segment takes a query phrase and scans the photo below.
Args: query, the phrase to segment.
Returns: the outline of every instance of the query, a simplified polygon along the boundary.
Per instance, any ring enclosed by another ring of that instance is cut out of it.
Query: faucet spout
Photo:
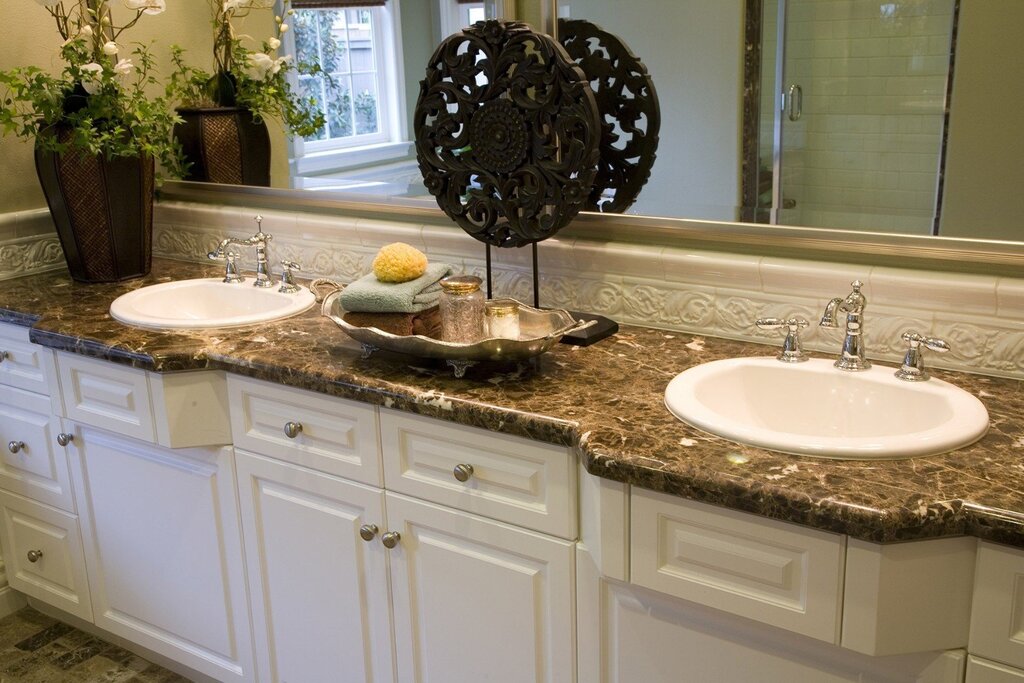
[[[863,285],[862,281],[856,280],[852,283],[852,291],[844,298],[833,298],[827,305],[820,323],[822,327],[838,327],[837,313],[846,313],[846,331],[839,359],[835,363],[835,367],[848,371],[861,371],[870,368],[871,364],[865,357],[863,341],[863,312],[866,306],[867,300],[860,290]]]

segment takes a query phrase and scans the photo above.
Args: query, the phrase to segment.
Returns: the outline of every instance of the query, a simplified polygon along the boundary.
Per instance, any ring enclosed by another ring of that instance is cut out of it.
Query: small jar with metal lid
[[[485,310],[486,324],[488,336],[498,338],[518,340],[520,335],[519,306],[517,302],[509,300],[496,300],[487,302]]]
[[[442,327],[442,339],[449,342],[464,343],[474,343],[482,339],[485,333],[484,320],[485,297],[480,288],[482,281],[479,277],[469,275],[444,277],[440,282],[442,291],[439,303]]]

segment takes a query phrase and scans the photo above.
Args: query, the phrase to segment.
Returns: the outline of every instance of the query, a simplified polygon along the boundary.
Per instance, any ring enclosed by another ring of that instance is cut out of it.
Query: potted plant
[[[31,65],[0,72],[0,127],[4,133],[34,140],[36,169],[73,279],[83,282],[111,282],[142,276],[150,272],[155,159],[172,172],[180,166],[170,134],[175,118],[169,104],[162,97],[150,98],[145,91],[156,86],[152,57],[143,45],[125,55],[123,34],[146,16],[163,13],[166,0],[122,0],[130,13],[123,24],[115,23],[108,0],[38,0],[54,19],[62,40],[63,69],[56,76]]]
[[[209,0],[214,31],[214,73],[187,65],[183,52],[178,46],[171,49],[176,69],[167,92],[183,104],[176,110],[183,121],[173,131],[189,163],[184,179],[207,182],[264,186],[270,186],[270,140],[265,118],[278,118],[291,133],[303,136],[312,135],[325,124],[314,99],[300,99],[289,85],[288,72],[317,73],[319,68],[296,64],[290,57],[279,55],[283,35],[290,29],[287,20],[293,9],[274,17],[274,34],[254,47],[255,39],[237,32],[234,22],[249,16],[254,11],[272,11],[273,0]]]

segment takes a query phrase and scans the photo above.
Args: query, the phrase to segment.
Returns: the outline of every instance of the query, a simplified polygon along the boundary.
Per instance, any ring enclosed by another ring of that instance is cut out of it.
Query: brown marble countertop
[[[690,366],[719,358],[770,355],[775,350],[762,345],[628,326],[613,338],[583,349],[560,344],[533,363],[517,367],[472,367],[464,379],[455,379],[448,368],[382,351],[363,360],[359,346],[316,310],[272,324],[228,330],[161,332],[127,327],[109,318],[108,305],[119,294],[154,282],[216,274],[214,269],[195,264],[156,261],[151,277],[120,284],[84,285],[73,283],[64,271],[0,282],[0,321],[32,327],[31,340],[43,345],[160,372],[213,368],[576,448],[590,473],[642,487],[881,543],[964,534],[1024,547],[1024,381],[948,372],[933,373],[979,396],[990,410],[991,426],[987,435],[974,445],[943,455],[898,461],[832,461],[783,454],[742,445],[693,429],[674,418],[663,405],[663,392],[670,379]]]

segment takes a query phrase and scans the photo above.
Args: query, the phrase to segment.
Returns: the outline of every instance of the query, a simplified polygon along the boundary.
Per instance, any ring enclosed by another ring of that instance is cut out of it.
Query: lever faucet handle
[[[240,253],[228,251],[224,254],[225,268],[225,275],[223,282],[231,284],[244,282],[244,277],[239,273],[236,261]]]
[[[927,337],[913,331],[906,331],[901,336],[902,340],[908,343],[908,347],[902,365],[895,373],[896,378],[907,381],[926,381],[931,377],[927,372],[923,360],[922,347],[938,353],[948,352],[951,348],[947,341],[937,338]]]
[[[783,318],[760,318],[754,323],[760,329],[765,330],[786,329],[786,336],[782,349],[776,358],[781,362],[794,363],[807,361],[809,357],[803,353],[801,341],[799,336],[800,330],[807,328],[809,324],[807,320],[801,317]]]
[[[294,281],[293,270],[300,270],[301,266],[297,262],[281,260],[282,272],[281,284],[278,291],[284,293],[296,293],[301,289]]]

